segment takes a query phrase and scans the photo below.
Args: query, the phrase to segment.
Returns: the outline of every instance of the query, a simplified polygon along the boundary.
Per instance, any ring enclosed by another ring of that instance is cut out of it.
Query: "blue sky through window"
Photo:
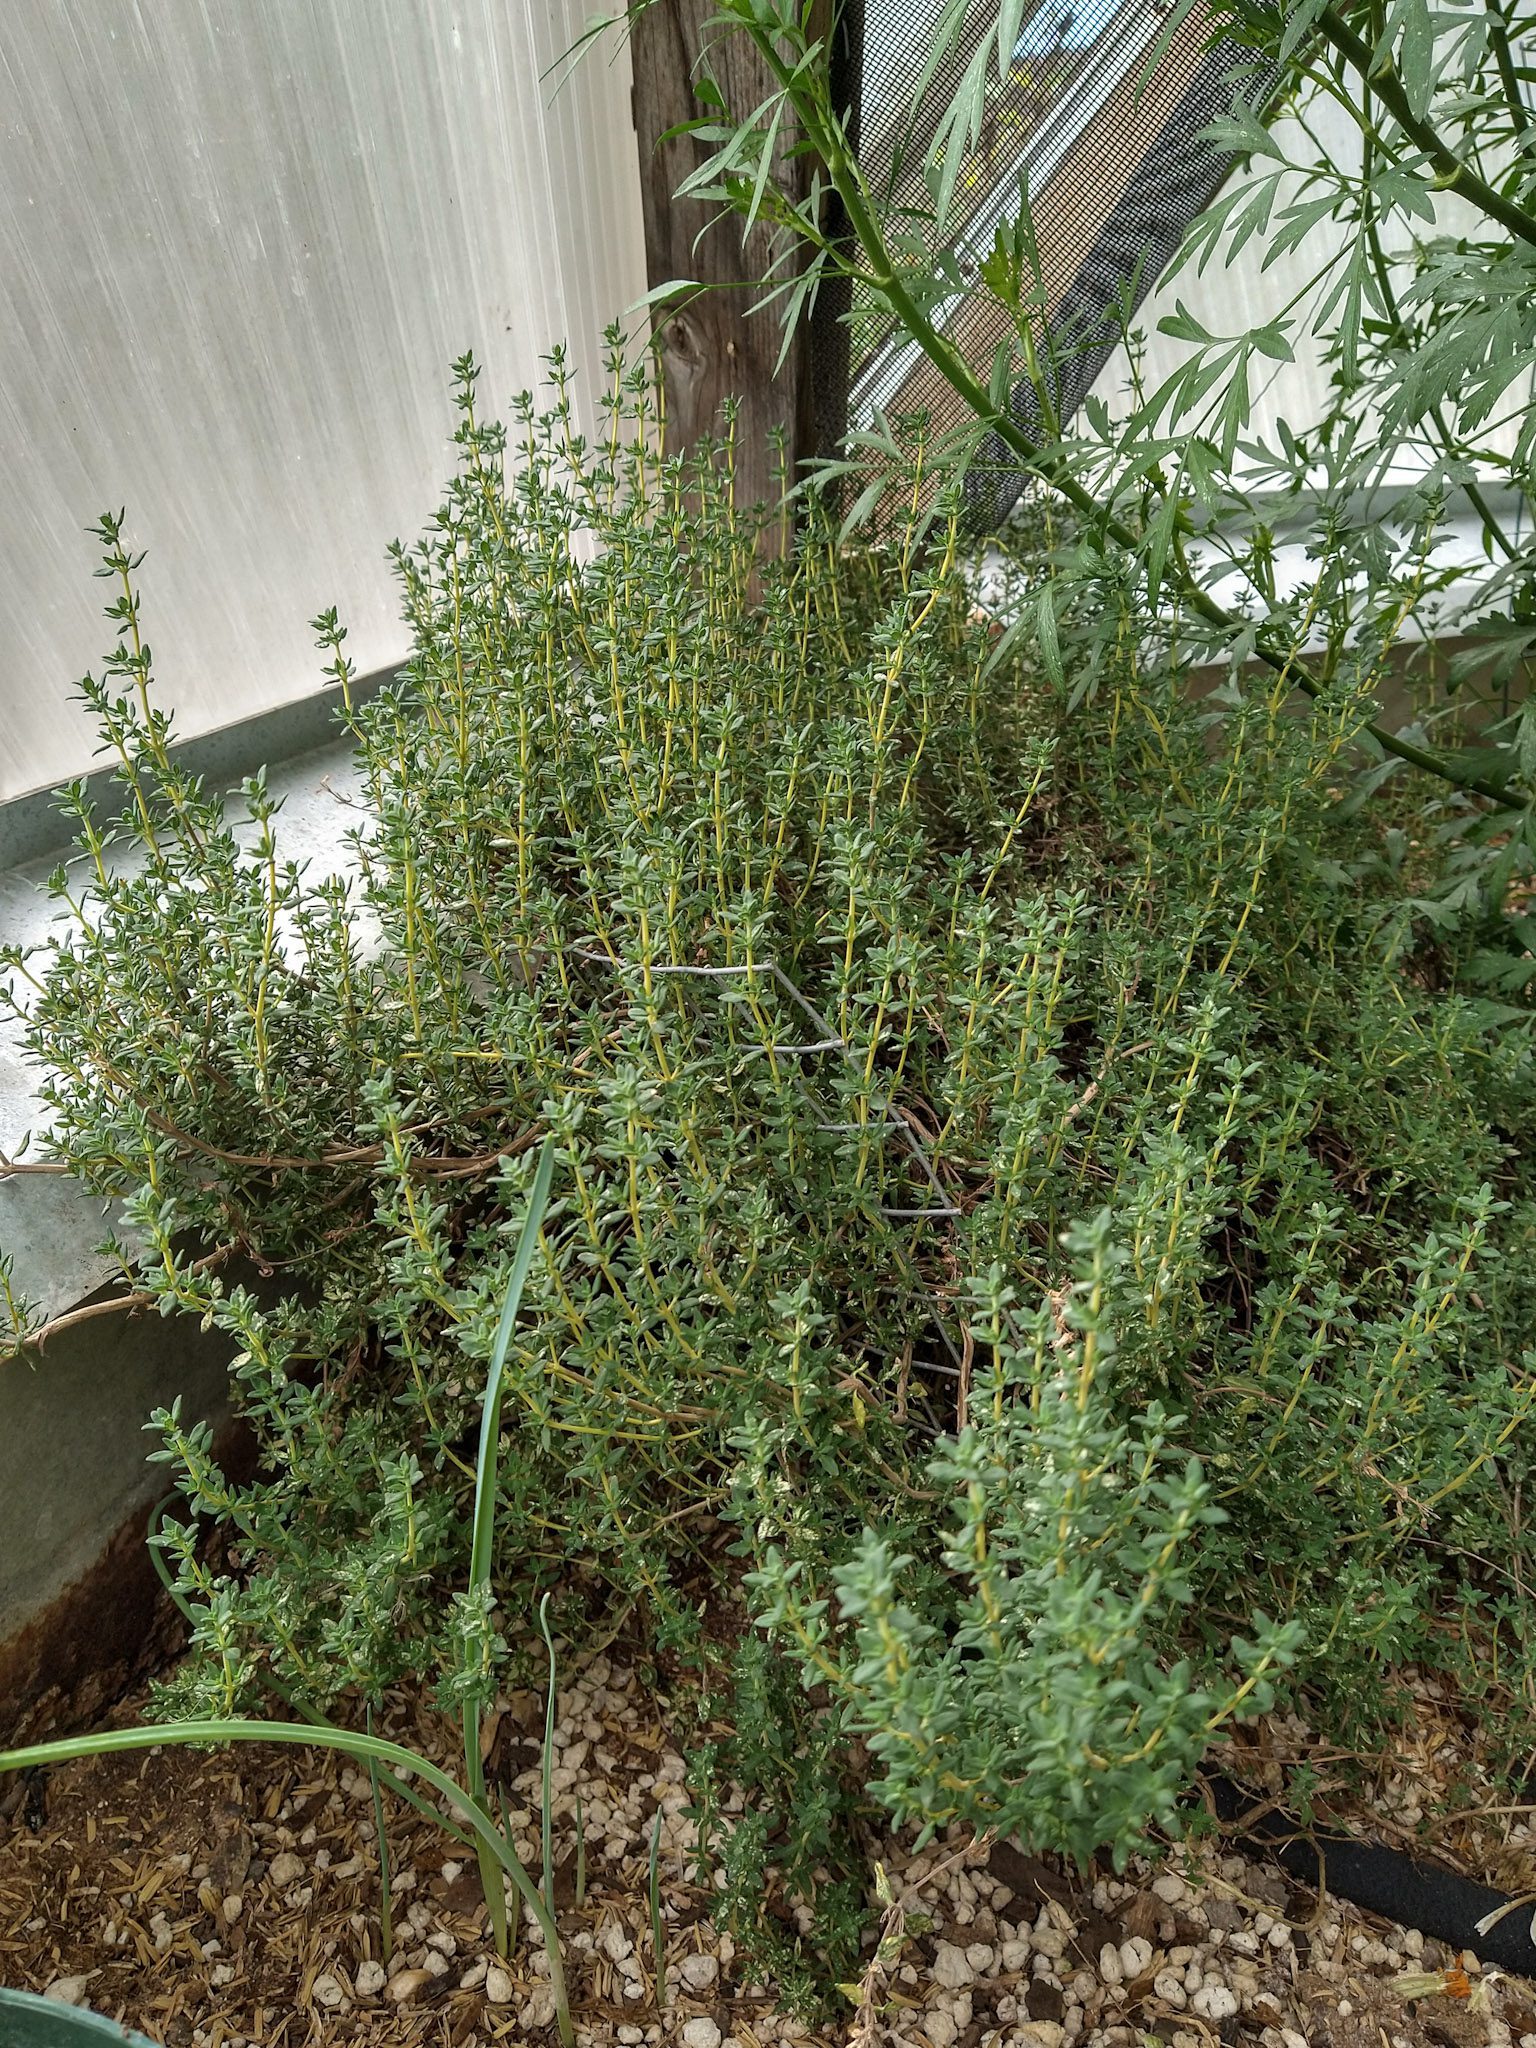
[[[1044,0],[1024,24],[1015,48],[1015,58],[1038,57],[1062,50],[1085,51],[1095,44],[1121,10],[1124,0]]]

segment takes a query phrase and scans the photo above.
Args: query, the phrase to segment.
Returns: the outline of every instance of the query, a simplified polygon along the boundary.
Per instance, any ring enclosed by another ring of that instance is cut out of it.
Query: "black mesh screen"
[[[957,177],[957,203],[946,246],[960,280],[945,309],[943,327],[985,382],[1009,319],[985,292],[965,288],[996,232],[1016,216],[1021,179],[1030,195],[1044,305],[1039,354],[1059,419],[1074,414],[1120,340],[1120,307],[1137,307],[1227,173],[1229,159],[1201,133],[1241,95],[1251,105],[1266,99],[1271,81],[1198,5],[1168,33],[1166,11],[1151,0],[1044,0],[1024,16],[1008,75],[989,69],[983,133]],[[851,120],[865,177],[893,218],[923,236],[926,201],[920,172],[934,135],[910,114],[914,90],[931,57],[933,29],[948,0],[857,0],[840,12],[834,83]],[[815,343],[818,423],[824,446],[874,414],[927,413],[939,429],[961,422],[961,403],[913,345],[842,297],[818,306]],[[926,106],[946,106],[975,51],[998,24],[997,0],[972,0],[959,41],[925,91]],[[1000,524],[1020,494],[1024,478],[999,445],[971,473],[976,524]],[[1015,417],[1032,433],[1041,427],[1038,394],[1026,379],[1014,389]]]

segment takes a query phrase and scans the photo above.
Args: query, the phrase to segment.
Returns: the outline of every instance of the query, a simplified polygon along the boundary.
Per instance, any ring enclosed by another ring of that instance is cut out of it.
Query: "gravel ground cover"
[[[889,1900],[872,1906],[865,1979],[848,1989],[846,2016],[819,2029],[786,2014],[711,1922],[708,1893],[696,1879],[683,1759],[633,1670],[600,1656],[574,1675],[558,1699],[554,1884],[582,2048],[797,2048],[816,2041],[858,2048],[1197,2048],[1250,2042],[1264,2048],[1536,2048],[1536,1996],[1529,1987],[1290,1883],[1277,1868],[1207,1845],[1086,1882],[1005,1842],[939,1841],[915,1856],[893,1841],[883,1858]],[[88,1762],[7,1789],[0,1803],[0,1979],[119,2016],[170,2048],[298,2048],[307,2043],[474,2044],[554,2040],[552,1996],[536,1935],[503,1964],[486,1942],[476,1876],[452,1841],[406,1811],[392,1813],[396,1949],[381,1954],[377,1849],[368,1780],[343,1761],[288,1751],[165,1751]],[[496,1761],[526,1827],[522,1850],[534,1863],[541,1701],[513,1693],[498,1714]],[[665,1959],[658,1986],[646,1883],[649,1843],[659,1810]]]

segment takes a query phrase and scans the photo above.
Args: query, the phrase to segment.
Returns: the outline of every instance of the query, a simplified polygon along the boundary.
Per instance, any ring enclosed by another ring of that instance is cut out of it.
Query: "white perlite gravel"
[[[593,1972],[606,2005],[634,2011],[633,2021],[592,2025],[577,2000],[579,2047],[804,2048],[813,2041],[887,2048],[1212,2048],[1221,2043],[1270,2048],[1536,2048],[1536,1994],[1408,1932],[1367,1923],[1350,1909],[1292,1890],[1279,1870],[1207,1847],[1085,1887],[1004,1845],[981,1851],[957,1837],[910,1859],[893,1846],[886,1868],[913,1931],[847,2024],[815,2030],[774,2010],[771,1986],[746,1985],[731,1942],[684,1905],[682,1879],[695,1844],[681,1761],[628,1672],[600,1657],[559,1697],[554,1776],[557,1826],[571,1824],[580,1790],[589,1864],[602,1905],[567,1917],[567,1969],[575,1981]],[[667,2004],[656,2018],[643,1859],[655,1811],[663,1813],[662,1866],[676,1881],[667,1887]],[[482,1994],[490,2006],[511,2005],[523,2033],[549,2024],[550,2008],[538,1950],[530,1961],[489,1969]],[[1472,1996],[1410,1995],[1395,1981],[1460,1963],[1469,1970]],[[527,1803],[521,1847],[532,1858],[537,1767],[513,1781]],[[873,1912],[867,1945],[872,1955],[881,1930]]]
[[[1005,1848],[963,1863],[925,1894],[924,1872],[954,1860],[954,1845],[937,1845],[901,1872],[906,1910],[935,1917],[934,1937],[910,1946],[893,1980],[912,2005],[899,2013],[886,2002],[882,2039],[893,2048],[1068,2048],[1208,2048],[1214,2042],[1275,2048],[1536,2048],[1536,2000],[1528,1986],[1479,1969],[1472,1956],[1452,1957],[1415,1932],[1368,1924],[1349,1908],[1299,1892],[1294,1902],[1309,1924],[1286,1917],[1291,1895],[1280,1871],[1213,1850],[1187,1852],[1157,1871],[1135,1864],[1123,1879],[1074,1888],[1046,1865]]]
[[[697,1884],[683,1760],[650,1695],[616,1658],[601,1655],[580,1668],[558,1695],[553,1765],[556,1901],[581,2048],[1131,2048],[1536,2048],[1536,1991],[1290,1885],[1278,1870],[1209,1845],[1087,1885],[1006,1844],[976,1845],[957,1835],[913,1855],[898,1841],[880,1851],[894,1902],[884,1914],[872,1904],[861,1998],[821,2030],[786,2014],[711,1919],[709,1893]],[[141,1934],[128,1944],[125,1900],[104,1890],[75,1909],[90,1960],[114,1961],[111,2000],[134,2017],[141,1982],[146,2005],[173,1944],[186,1956],[194,1919],[161,1910],[173,1880],[194,1894],[219,1930],[198,1951],[214,1995],[185,2006],[170,2048],[269,2048],[271,2003],[244,2017],[235,1958],[292,1944],[303,1958],[287,1995],[301,2023],[285,2042],[467,2048],[526,2042],[553,2048],[554,2003],[546,1955],[526,1924],[510,1959],[494,1956],[478,1918],[474,1862],[424,1823],[393,1824],[395,1953],[379,1957],[371,1794],[365,1774],[317,1763],[314,1779],[252,1819],[238,1875],[187,1855],[172,1857]],[[536,1869],[543,1700],[514,1694],[498,1710],[513,1823],[524,1858]],[[647,1888],[647,1851],[659,1812],[664,1971],[658,2000]],[[82,1995],[81,1958],[55,1950],[51,1973],[36,1980],[58,2000]],[[575,1896],[577,1808],[585,1834],[582,1896]],[[46,1942],[50,1922],[26,1922]]]

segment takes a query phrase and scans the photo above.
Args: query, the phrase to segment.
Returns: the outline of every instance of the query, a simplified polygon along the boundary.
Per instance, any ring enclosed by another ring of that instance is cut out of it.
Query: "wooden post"
[[[694,98],[693,81],[717,0],[654,0],[632,19],[633,107],[638,146],[649,288],[680,278],[713,287],[679,307],[658,308],[657,327],[666,409],[666,449],[672,454],[722,430],[724,400],[737,398],[737,471],[740,502],[772,502],[776,494],[768,435],[782,428],[790,469],[816,452],[818,408],[808,324],[802,322],[780,370],[773,369],[784,339],[776,307],[753,313],[771,257],[769,232],[759,222],[745,239],[735,216],[715,219],[710,206],[672,196],[706,152],[690,135],[658,143],[668,129],[711,112]],[[709,65],[732,112],[746,112],[768,98],[774,83],[744,34],[717,32],[709,40]],[[787,156],[793,141],[787,121],[780,139],[779,174],[808,188],[808,163]]]

